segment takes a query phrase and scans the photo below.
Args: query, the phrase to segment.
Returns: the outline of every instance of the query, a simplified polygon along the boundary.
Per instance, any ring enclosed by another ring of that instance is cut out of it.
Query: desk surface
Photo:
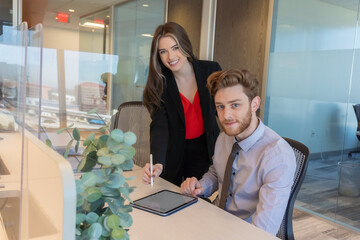
[[[133,208],[131,215],[133,218],[133,224],[130,228],[129,234],[131,240],[163,240],[192,239],[197,240],[201,239],[208,240],[212,239],[216,240],[223,239],[229,240],[234,239],[257,239],[261,240],[270,239],[279,239],[270,234],[250,224],[231,214],[226,212],[215,206],[201,199],[198,202],[183,209],[169,216],[165,217],[159,216],[148,212]],[[173,190],[180,193],[180,188],[160,178],[155,178],[154,187],[142,184],[141,179],[142,173],[141,169],[135,168],[135,170],[124,173],[125,177],[136,176],[136,178],[128,182],[130,186],[136,186],[135,190],[131,195],[132,201],[163,189]]]

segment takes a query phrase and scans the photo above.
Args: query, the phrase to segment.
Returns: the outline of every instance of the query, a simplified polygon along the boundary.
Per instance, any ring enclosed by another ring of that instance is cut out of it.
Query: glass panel
[[[29,30],[29,39],[27,51],[27,68],[26,91],[26,100],[25,121],[25,125],[29,131],[33,133],[35,136],[40,137],[40,128],[41,105],[42,83],[42,77],[41,73],[42,65],[42,25],[39,24]]]
[[[337,201],[345,201],[338,193],[339,175],[338,162],[347,159],[347,152],[359,145],[354,133],[356,124],[352,111],[352,103],[360,101],[358,77],[359,74],[352,70],[358,60],[353,62],[358,10],[359,0],[347,1],[308,0],[300,1],[277,0],[274,4],[274,12],[273,19],[265,111],[264,120],[267,125],[283,136],[295,139],[307,145],[311,152],[309,166],[306,177],[297,198],[296,205],[311,211],[354,226],[352,218],[349,212],[360,214],[360,210],[340,211]],[[354,198],[345,205],[353,204]],[[357,93],[348,95],[356,89]]]
[[[41,105],[41,124],[42,130],[52,128],[59,128],[60,126],[59,115],[59,102],[58,79],[58,72],[57,53],[56,49],[43,48],[42,74]]]
[[[21,226],[20,216],[22,200],[24,196],[22,191],[24,187],[21,183],[23,179],[25,170],[22,157],[23,145],[24,140],[23,135],[25,100],[26,64],[27,38],[28,36],[27,24],[23,23],[17,28],[7,28],[0,37],[0,70],[0,95],[1,99],[0,108],[0,205],[0,239],[19,239]]]
[[[116,66],[118,62],[118,56],[106,54],[69,51],[65,51],[64,54],[65,60],[66,98],[67,120],[67,125],[74,123],[74,126],[80,128],[97,128],[104,124],[102,120],[109,121],[111,117],[107,114],[106,105],[106,98],[104,98],[106,89],[106,84],[108,76],[113,74],[116,70]],[[101,116],[87,114],[87,112],[97,107],[97,112]]]
[[[164,16],[165,0],[148,0],[146,1],[133,1],[115,7],[114,14],[114,54],[119,57],[116,73],[112,81],[111,108],[116,109],[122,103],[128,101],[141,100],[143,91],[147,77],[147,73],[151,43],[152,39],[152,35],[158,25],[164,22]]]

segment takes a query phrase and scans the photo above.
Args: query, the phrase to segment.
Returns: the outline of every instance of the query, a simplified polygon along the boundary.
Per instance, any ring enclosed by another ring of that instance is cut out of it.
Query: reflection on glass
[[[132,1],[115,7],[114,12],[114,34],[113,48],[114,54],[119,55],[117,70],[112,82],[111,109],[117,109],[120,104],[127,101],[137,101],[142,100],[142,93],[146,82],[149,60],[152,35],[158,25],[164,22],[164,16],[165,0],[152,0],[147,2],[148,6],[146,7],[143,6],[144,1]]]
[[[342,177],[338,165],[338,161],[344,161],[348,158],[347,153],[359,145],[355,135],[356,129],[356,120],[353,114],[352,104],[360,102],[359,88],[353,88],[359,84],[358,56],[354,55],[354,49],[359,48],[360,44],[355,42],[359,0],[350,1],[346,4],[340,0],[332,2],[311,0],[297,1],[279,0],[274,3],[274,12],[272,30],[266,100],[265,123],[281,135],[295,139],[303,143],[309,147],[311,154],[307,174],[297,199],[296,205],[315,213],[329,217],[335,220],[360,229],[360,205],[353,202],[360,202],[358,197],[339,195],[339,176]],[[351,215],[345,208],[341,209],[340,205],[352,206]]]

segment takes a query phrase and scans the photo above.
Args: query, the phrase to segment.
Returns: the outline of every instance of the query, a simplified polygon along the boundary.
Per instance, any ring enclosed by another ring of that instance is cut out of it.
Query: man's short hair
[[[219,71],[213,73],[208,77],[207,82],[207,87],[209,90],[211,95],[215,96],[218,90],[225,88],[234,86],[239,84],[243,86],[244,92],[248,97],[250,101],[255,97],[258,96],[259,83],[255,76],[249,73],[249,71],[245,70],[231,69]]]

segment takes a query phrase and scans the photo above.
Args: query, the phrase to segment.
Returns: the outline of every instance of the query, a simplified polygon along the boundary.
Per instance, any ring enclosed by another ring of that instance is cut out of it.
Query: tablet
[[[147,211],[156,214],[163,216],[167,216],[194,203],[198,201],[197,197],[185,195],[175,192],[168,190],[163,190],[158,192],[157,192],[148,196],[144,197],[134,201],[131,204],[133,207]]]

